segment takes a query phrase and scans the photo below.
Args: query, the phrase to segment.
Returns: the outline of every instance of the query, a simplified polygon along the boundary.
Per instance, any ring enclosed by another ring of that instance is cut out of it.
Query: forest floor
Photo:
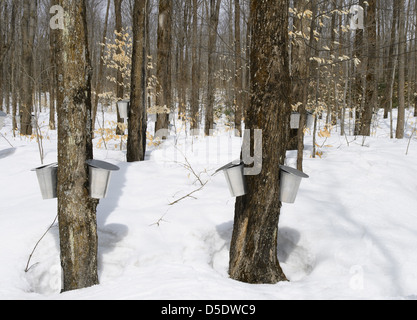
[[[317,138],[317,156],[312,159],[313,137],[308,132],[305,139],[304,170],[311,178],[302,181],[295,205],[284,204],[281,212],[278,257],[289,282],[272,285],[250,285],[231,280],[228,276],[229,247],[232,233],[235,199],[231,197],[223,174],[213,175],[216,169],[240,156],[241,139],[235,137],[219,123],[218,130],[213,137],[189,137],[180,123],[173,129],[177,133],[160,145],[150,138],[146,162],[126,164],[125,143],[120,151],[120,137],[113,136],[110,129],[115,119],[115,113],[105,113],[107,131],[95,138],[95,158],[110,162],[120,167],[120,171],[113,173],[107,198],[100,201],[97,212],[99,245],[99,285],[91,288],[60,294],[61,278],[58,229],[56,223],[42,240],[31,258],[29,272],[24,272],[29,256],[38,241],[57,215],[57,200],[42,200],[35,172],[30,170],[41,165],[38,145],[34,137],[12,137],[11,118],[7,119],[0,138],[0,299],[158,299],[234,299],[417,299],[417,138],[410,136],[416,121],[409,110],[406,139],[389,139],[389,122],[379,114],[370,137],[341,136],[338,126]],[[57,162],[57,134],[46,127],[47,114],[41,114],[39,122],[43,133],[44,164]],[[288,153],[288,165],[295,166],[296,153],[292,151]],[[323,119],[318,124],[323,130]]]

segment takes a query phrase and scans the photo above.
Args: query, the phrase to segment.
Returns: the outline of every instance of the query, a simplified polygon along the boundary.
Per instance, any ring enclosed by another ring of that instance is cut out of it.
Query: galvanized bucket
[[[148,114],[148,121],[152,122],[156,122],[157,120],[157,115],[155,114]]]
[[[4,121],[7,115],[7,114],[1,111],[0,112],[0,131],[4,126]]]
[[[291,129],[299,129],[300,121],[300,113],[297,112],[293,112],[291,115],[291,121],[290,123]],[[307,120],[306,127],[311,129],[314,123],[314,117],[312,113],[311,112],[307,112]]]
[[[58,164],[56,163],[51,164],[34,169],[31,171],[36,171],[37,176],[42,196],[44,200],[52,199],[57,198],[57,176]]]
[[[280,201],[287,203],[294,203],[302,180],[304,178],[309,178],[309,176],[302,172],[296,169],[286,166],[280,166]]]
[[[313,113],[309,112],[307,112],[307,122],[306,127],[310,129],[312,129],[314,124],[314,117]]]
[[[88,160],[87,163],[89,167],[89,171],[90,177],[89,181],[90,193],[90,197],[94,199],[104,199],[107,195],[108,188],[112,171],[117,171],[121,169],[116,166],[106,162],[97,160]]]
[[[118,109],[120,118],[124,119],[128,119],[129,114],[130,102],[129,100],[122,100],[118,102]]]
[[[232,197],[238,197],[243,196],[247,194],[247,189],[246,180],[244,174],[244,163],[238,160],[230,163],[217,170],[216,173],[223,171]]]

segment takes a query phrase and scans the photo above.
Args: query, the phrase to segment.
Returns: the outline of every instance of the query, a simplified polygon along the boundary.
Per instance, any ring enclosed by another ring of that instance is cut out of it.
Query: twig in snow
[[[52,224],[51,225],[42,236],[38,241],[35,246],[31,253],[27,262],[27,264],[25,270],[26,273],[30,270],[32,266],[30,268],[29,265],[30,261],[37,247],[41,241],[46,235],[49,231],[54,225],[58,217],[58,215],[57,215],[54,220]]]
[[[196,177],[197,181],[199,181],[200,185],[202,186],[206,183],[203,183],[200,177],[201,173],[198,176],[197,174],[191,165],[187,158],[184,154],[179,148],[175,146],[175,149],[179,151],[184,158],[186,162],[187,163],[182,163],[175,161],[173,162],[177,163],[181,165],[188,170]]]
[[[0,134],[8,143],[13,149],[14,147],[5,136],[1,133]]]
[[[168,204],[171,206],[189,197],[192,197],[193,194],[197,192],[201,191],[208,182],[207,180],[201,187],[184,196],[177,200]]]

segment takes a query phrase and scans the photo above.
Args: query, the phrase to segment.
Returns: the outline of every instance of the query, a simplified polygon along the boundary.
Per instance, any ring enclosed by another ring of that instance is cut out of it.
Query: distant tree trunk
[[[363,54],[364,48],[363,50],[364,42],[363,40],[364,36],[364,29],[357,29],[355,35],[354,54],[357,59],[361,60],[361,63],[356,67],[355,78],[355,100],[356,104],[355,119],[355,124],[354,135],[360,135],[361,120],[360,115],[361,117],[361,110],[363,103],[362,104],[364,98],[363,89],[364,82],[363,77],[363,69],[364,64],[362,60],[363,58]],[[364,4],[364,0],[360,0],[359,5],[363,8],[365,8]]]
[[[297,169],[302,171],[303,165],[304,139],[304,130],[307,118],[306,108],[308,100],[308,95],[310,71],[310,64],[311,50],[314,46],[314,33],[316,26],[317,4],[315,0],[311,1],[299,0],[294,3],[296,9],[300,12],[303,10],[310,10],[312,13],[311,23],[309,25],[307,17],[303,16],[293,18],[295,19],[294,24],[295,32],[301,32],[301,36],[297,36],[292,47],[292,67],[293,89],[292,91],[294,103],[299,103],[298,111],[300,114],[300,120],[299,127],[302,129],[295,129],[290,131],[290,136],[287,148],[291,150],[297,149]],[[309,35],[310,39],[307,45],[307,40],[303,35]]]
[[[98,284],[97,265],[97,250],[98,244],[96,218],[96,208],[99,202],[90,198],[88,189],[89,171],[86,161],[93,158],[91,123],[91,78],[92,70],[88,48],[86,14],[85,0],[59,0],[57,4],[61,5],[66,13],[65,30],[57,31],[57,45],[60,49],[57,59],[59,86],[62,99],[58,105],[58,208],[61,260],[61,265],[63,269],[63,292],[89,287]]]
[[[215,66],[214,62],[216,46],[217,38],[217,31],[219,19],[220,6],[221,0],[210,0],[210,7],[209,30],[208,57],[208,70],[207,77],[208,75],[207,96],[207,104],[205,118],[205,135],[210,135],[210,129],[214,129],[214,108],[216,88],[215,87],[214,71]]]
[[[235,76],[234,74],[235,82],[234,88],[235,92],[235,127],[237,136],[242,136],[242,127],[243,105],[243,83],[242,85],[243,78],[243,74],[241,54],[242,54],[241,45],[241,27],[240,29],[241,10],[239,0],[235,0]]]
[[[172,99],[171,86],[171,50],[172,36],[171,32],[172,26],[172,0],[159,0],[159,7],[158,29],[157,52],[157,75],[158,83],[156,93],[156,105],[159,107],[166,107],[171,110]],[[158,113],[155,128],[155,132],[161,129],[168,129],[169,119],[169,114],[165,113]]]
[[[366,19],[367,37],[367,42],[368,50],[366,78],[365,103],[361,111],[360,135],[366,136],[370,136],[371,132],[371,125],[373,113],[376,109],[377,83],[376,67],[377,63],[376,52],[376,38],[377,34],[376,11],[376,0],[368,0],[368,6]]]
[[[198,125],[199,99],[199,81],[198,68],[199,68],[197,56],[197,36],[198,14],[198,0],[193,0],[193,15],[192,38],[192,78],[191,105],[191,129],[196,131],[199,127]]]
[[[260,175],[247,176],[248,191],[247,195],[237,198],[236,202],[234,227],[230,251],[230,259],[229,272],[232,279],[249,283],[274,283],[287,280],[280,266],[277,256],[278,226],[281,204],[279,199],[280,189],[280,172],[279,165],[284,164],[285,160],[291,110],[290,92],[291,88],[291,81],[289,72],[288,39],[288,20],[289,0],[251,0],[252,37],[251,54],[251,101],[247,111],[246,128],[252,130],[262,129],[263,165]]]
[[[116,39],[123,42],[122,31],[123,26],[122,23],[122,0],[114,0],[115,12],[115,25]],[[123,99],[124,95],[124,91],[123,80],[122,72],[117,67],[116,78],[116,95],[119,100]],[[120,124],[124,122],[122,118],[121,120],[118,108],[117,109],[117,122],[116,135],[121,135],[124,133],[121,129]],[[120,48],[119,50],[118,48],[116,54],[121,54]]]
[[[392,93],[395,79],[395,67],[397,58],[395,54],[395,50],[397,41],[398,19],[398,6],[399,2],[394,0],[393,9],[393,16],[391,30],[390,45],[389,49],[388,62],[387,73],[388,77],[387,89],[385,93],[386,97],[384,101],[384,119],[387,119],[390,111],[392,111],[390,107],[392,104],[393,97]]]
[[[34,44],[37,20],[37,0],[23,0],[22,32],[22,72],[23,70],[22,79],[22,97],[20,109],[21,123],[21,134],[26,135],[32,135],[32,127],[31,122],[33,106],[34,75],[33,62],[34,48]]]
[[[405,114],[405,61],[406,41],[405,18],[405,9],[404,0],[398,0],[399,8],[399,64],[399,79],[398,92],[399,100],[397,121],[396,134],[397,139],[404,139]]]
[[[50,28],[49,35],[49,45],[50,61],[52,69],[51,69],[49,82],[50,86],[49,95],[50,93],[49,102],[50,107],[49,124],[49,130],[56,130],[55,116],[56,112],[55,108],[55,104],[57,88],[57,81],[58,83],[57,74],[56,51],[56,33]],[[50,0],[50,7],[54,6],[54,0]]]
[[[127,162],[141,161],[145,160],[146,144],[147,116],[146,101],[146,40],[146,18],[147,0],[135,0],[134,4],[133,25],[133,41],[132,58],[131,91],[131,104],[130,115],[128,125]]]
[[[415,66],[414,64],[415,74],[415,93],[417,93],[417,52],[415,52],[414,55],[414,60]],[[414,117],[417,117],[417,94],[415,94],[414,99]],[[417,49],[417,37],[415,37],[415,42],[414,40],[415,46],[413,47]],[[417,17],[417,5],[415,5],[415,17]],[[417,32],[417,26],[416,28],[416,34]]]
[[[106,39],[108,26],[109,12],[111,0],[108,0],[107,2],[106,17],[105,15],[104,29],[102,39],[102,45],[100,49],[100,58],[98,75],[97,79],[97,83],[94,102],[92,113],[92,119],[93,129],[94,131],[96,120],[97,111],[98,107],[99,95],[102,91],[102,84],[104,80],[103,78],[104,66],[103,56],[104,54],[104,47],[106,44]]]

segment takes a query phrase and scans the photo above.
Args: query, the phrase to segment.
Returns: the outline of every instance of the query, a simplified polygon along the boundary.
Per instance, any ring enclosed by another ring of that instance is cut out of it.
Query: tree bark
[[[288,93],[291,89],[291,81],[289,71],[288,40],[288,14],[289,4],[288,0],[269,0],[263,1],[251,0],[252,37],[251,52],[251,101],[247,111],[246,128],[251,130],[251,136],[254,129],[261,129],[263,134],[262,141],[263,153],[262,157],[263,163],[262,171],[259,175],[247,176],[248,194],[236,200],[234,227],[230,251],[230,259],[229,272],[232,279],[249,283],[274,283],[287,280],[277,258],[278,226],[281,204],[279,199],[280,189],[280,174],[279,165],[284,163],[285,158],[291,111],[291,101]]]
[[[91,75],[92,71],[88,48],[86,14],[85,0],[59,0],[57,4],[61,5],[66,13],[65,30],[57,31],[57,45],[60,49],[57,57],[58,73],[58,85],[62,100],[58,104],[58,209],[61,256],[61,264],[63,271],[63,285],[62,292],[84,288],[98,284],[97,265],[97,250],[98,244],[96,220],[96,208],[99,202],[90,198],[88,189],[89,171],[86,161],[93,158],[91,111]]]
[[[128,128],[127,162],[141,161],[145,160],[146,144],[147,116],[146,103],[146,22],[146,16],[147,0],[135,0],[134,4],[133,27],[132,71],[131,88],[131,105]]]
[[[158,31],[157,50],[157,75],[158,83],[156,93],[156,104],[158,107],[162,107],[166,106],[171,111],[172,96],[171,89],[171,50],[172,36],[171,32],[172,26],[172,0],[160,0],[159,5]],[[162,129],[168,129],[169,119],[169,114],[165,113],[158,113],[155,128],[155,132]]]

